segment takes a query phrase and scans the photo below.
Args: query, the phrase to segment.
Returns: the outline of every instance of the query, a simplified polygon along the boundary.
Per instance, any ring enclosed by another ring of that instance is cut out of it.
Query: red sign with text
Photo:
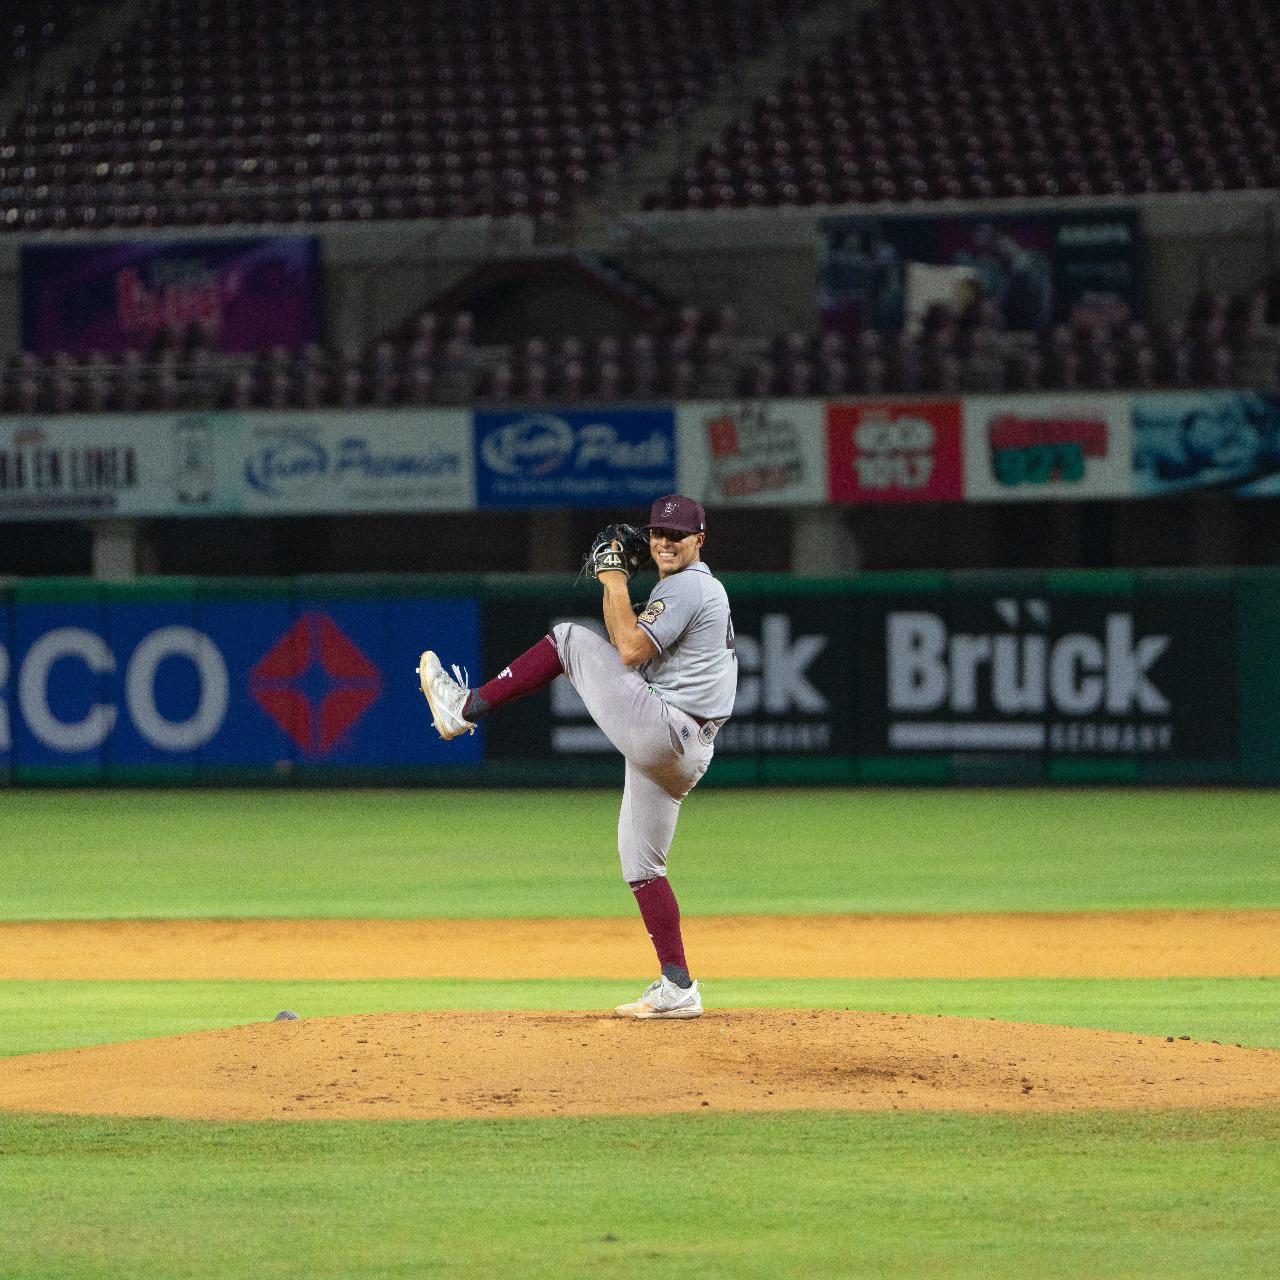
[[[955,400],[931,401],[891,401],[829,404],[827,408],[828,486],[830,500],[841,502],[878,502],[947,501],[963,499],[962,403]]]

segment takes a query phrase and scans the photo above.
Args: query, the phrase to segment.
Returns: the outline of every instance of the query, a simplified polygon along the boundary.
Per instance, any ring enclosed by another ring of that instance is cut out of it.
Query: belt
[[[728,717],[703,717],[686,711],[682,708],[676,707],[675,709],[686,715],[691,719],[701,728],[711,725],[718,729]],[[646,684],[647,689],[657,696],[661,696],[652,684]],[[673,706],[675,704],[667,704]]]
[[[723,722],[724,718],[718,717],[702,717],[691,713],[685,712],[691,719],[701,727],[712,725],[718,728]]]

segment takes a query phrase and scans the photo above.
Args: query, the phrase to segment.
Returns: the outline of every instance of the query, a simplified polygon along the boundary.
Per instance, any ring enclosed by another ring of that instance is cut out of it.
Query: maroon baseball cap
[[[673,494],[658,498],[652,505],[649,521],[645,528],[664,528],[677,530],[686,533],[705,532],[705,513],[701,504],[695,500],[680,494]]]

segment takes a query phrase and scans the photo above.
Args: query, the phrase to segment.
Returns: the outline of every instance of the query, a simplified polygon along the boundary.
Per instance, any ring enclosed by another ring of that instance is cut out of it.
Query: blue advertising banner
[[[163,330],[183,331],[198,323],[207,329],[223,352],[257,352],[279,343],[295,350],[321,339],[322,303],[318,241],[314,237],[291,236],[202,240],[155,240],[86,244],[23,246],[20,259],[23,348],[46,357],[59,350],[82,356],[94,351],[115,355],[129,349],[148,350]]]
[[[942,302],[961,312],[974,303],[987,303],[995,311],[991,321],[1004,330],[1033,330],[1088,314],[1113,320],[1142,315],[1138,217],[1135,210],[1122,208],[1103,212],[978,215],[855,216],[823,219],[819,226],[819,308],[825,329],[852,333],[864,328],[902,329],[911,317],[921,317],[931,303]]]
[[[1280,494],[1280,396],[1248,391],[1218,391],[1138,395],[1133,400],[1134,462],[1133,490],[1136,496],[1158,496],[1200,489],[1227,489],[1248,496]]]
[[[136,600],[16,601],[0,609],[0,773],[73,766],[86,775],[109,777],[114,771],[159,766],[198,768],[268,768],[285,775],[297,770],[477,763],[485,754],[482,730],[446,745],[434,731],[413,674],[423,642],[434,636],[448,636],[450,659],[480,669],[480,609],[473,598],[333,599],[284,596],[240,599],[196,595],[189,599]]]
[[[596,408],[475,412],[474,419],[476,503],[482,508],[509,508],[644,505],[676,488],[675,410],[671,406],[639,408],[600,407]]]

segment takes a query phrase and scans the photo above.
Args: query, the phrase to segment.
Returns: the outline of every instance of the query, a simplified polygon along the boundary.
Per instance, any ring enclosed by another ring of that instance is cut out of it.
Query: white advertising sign
[[[977,501],[1025,501],[1061,499],[1124,497],[1132,494],[1132,414],[1129,396],[1116,394],[1073,393],[1056,395],[968,397],[964,402],[965,497]]]
[[[785,399],[762,401],[713,400],[681,403],[678,408],[679,456],[679,490],[712,505],[817,505],[826,501],[825,401]]]
[[[0,419],[0,520],[85,519],[125,516],[224,514],[237,512],[235,469],[239,427],[235,415],[193,412],[175,414],[29,417]]]
[[[476,506],[470,413],[460,410],[403,411],[250,413],[242,415],[242,437],[239,475],[242,512],[248,514],[276,514],[464,510]]]
[[[259,514],[295,514],[463,510],[476,506],[470,416],[466,411],[445,409],[373,412],[208,412],[0,419],[0,520]]]

